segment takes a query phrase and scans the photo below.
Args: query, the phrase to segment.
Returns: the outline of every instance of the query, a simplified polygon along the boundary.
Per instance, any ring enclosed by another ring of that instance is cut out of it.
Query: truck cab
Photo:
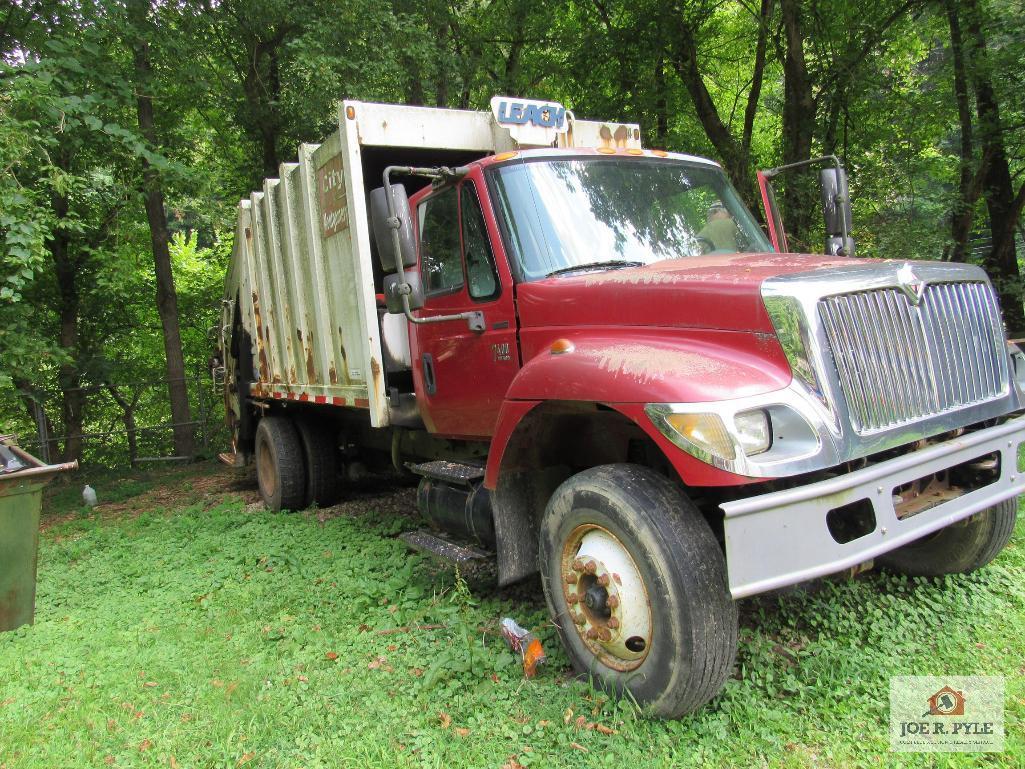
[[[641,147],[636,125],[578,121],[562,105],[496,97],[491,114],[343,102],[337,133],[319,147],[303,146],[299,161],[241,205],[235,252],[226,285],[221,355],[234,464],[254,463],[267,506],[290,509],[332,502],[349,477],[387,467],[419,476],[418,505],[432,529],[409,534],[410,545],[459,558],[495,555],[501,585],[540,572],[548,605],[573,664],[613,692],[628,693],[660,716],[681,716],[713,698],[731,672],[737,641],[737,599],[820,577],[879,565],[902,573],[934,576],[982,568],[1009,540],[1024,483],[1017,456],[1025,434],[1025,356],[1005,339],[995,292],[980,267],[790,253],[764,179],[767,234],[714,161]],[[842,217],[832,251],[849,252],[848,222]]]

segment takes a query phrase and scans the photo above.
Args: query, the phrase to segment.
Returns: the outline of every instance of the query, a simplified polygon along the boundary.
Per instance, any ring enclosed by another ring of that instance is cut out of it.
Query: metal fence
[[[158,378],[128,382],[107,382],[62,390],[35,393],[29,409],[24,403],[16,414],[4,414],[8,423],[13,422],[21,446],[48,463],[58,460],[65,453],[68,440],[80,440],[82,464],[116,467],[154,462],[185,461],[215,455],[224,448],[229,437],[223,423],[223,402],[219,388],[215,388],[208,373],[184,377],[188,392],[192,421],[176,424],[169,419],[170,407],[167,378]],[[83,413],[81,433],[69,436],[61,418],[66,396],[74,391],[80,394]],[[194,434],[194,452],[186,457],[174,453],[173,430],[180,426],[190,427]]]

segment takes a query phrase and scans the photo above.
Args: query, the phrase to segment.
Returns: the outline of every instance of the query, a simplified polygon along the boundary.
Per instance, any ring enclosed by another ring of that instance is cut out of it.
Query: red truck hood
[[[852,264],[850,258],[768,253],[715,255],[667,260],[641,267],[616,269],[559,276],[517,286],[517,303],[521,325],[526,327],[627,326],[705,328],[775,333],[763,304],[759,288],[764,280],[781,275]]]

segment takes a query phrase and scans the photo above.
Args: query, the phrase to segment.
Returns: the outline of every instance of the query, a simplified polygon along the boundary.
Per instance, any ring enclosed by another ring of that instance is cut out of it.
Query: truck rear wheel
[[[1015,528],[1018,498],[1012,498],[983,511],[964,521],[953,524],[912,543],[879,557],[878,562],[881,567],[910,576],[936,577],[948,574],[969,573],[983,567],[995,558],[1008,542]]]
[[[591,468],[570,478],[556,490],[546,508],[541,527],[539,552],[541,572],[547,602],[573,666],[619,696],[627,693],[658,716],[675,718],[701,707],[721,690],[732,668],[737,648],[738,612],[728,591],[724,556],[710,528],[691,501],[667,479],[642,465],[616,464]]]
[[[291,420],[280,416],[267,416],[259,421],[255,438],[255,456],[258,484],[264,504],[271,510],[297,510],[303,508],[305,495],[305,473],[302,449],[297,431]]]
[[[302,448],[305,467],[305,485],[304,508],[316,503],[319,507],[326,507],[334,504],[337,499],[339,482],[339,469],[337,459],[337,450],[333,431],[323,423],[315,422],[310,418],[298,419],[295,424]]]

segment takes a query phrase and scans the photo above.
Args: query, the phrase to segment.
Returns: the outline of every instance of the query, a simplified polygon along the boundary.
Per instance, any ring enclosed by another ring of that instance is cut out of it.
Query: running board
[[[490,558],[490,554],[470,546],[455,543],[426,530],[418,530],[400,534],[399,538],[414,550],[426,553],[457,564],[463,564]]]
[[[407,464],[408,468],[414,473],[421,476],[450,483],[455,485],[472,486],[474,482],[484,479],[485,471],[483,467],[442,460],[436,460],[420,464]]]
[[[218,455],[219,461],[229,467],[236,468],[240,468],[244,467],[245,463],[244,455],[236,452],[223,452]]]

